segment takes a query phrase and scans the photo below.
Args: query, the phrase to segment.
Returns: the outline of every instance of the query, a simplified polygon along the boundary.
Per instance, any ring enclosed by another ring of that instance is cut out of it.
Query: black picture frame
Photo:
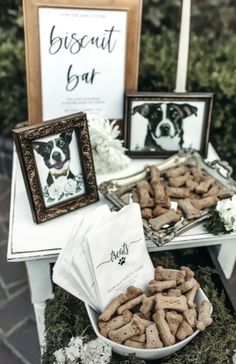
[[[81,208],[95,202],[99,199],[95,173],[86,116],[84,113],[77,113],[68,116],[28,126],[17,128],[12,131],[13,137],[16,147],[17,152],[34,221],[38,224],[49,220],[79,208]]]
[[[127,154],[132,158],[162,158],[170,156],[182,149],[193,149],[199,152],[202,157],[206,157],[208,148],[209,136],[213,104],[213,93],[177,93],[143,92],[131,92],[125,94],[125,146],[127,150]]]

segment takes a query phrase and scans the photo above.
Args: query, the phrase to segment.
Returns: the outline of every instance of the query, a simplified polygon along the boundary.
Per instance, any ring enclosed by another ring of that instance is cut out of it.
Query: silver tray
[[[191,166],[199,166],[204,172],[213,177],[224,187],[230,190],[231,192],[236,193],[236,182],[231,177],[232,169],[226,161],[216,160],[212,162],[204,162],[204,161],[198,152],[190,150],[181,150],[176,154],[157,165],[159,169],[162,173],[170,168],[179,166],[182,164],[187,164]],[[138,182],[146,178],[149,173],[149,166],[147,165],[144,169],[136,173],[126,177],[117,179],[114,179],[101,183],[99,187],[100,192],[114,204],[118,209],[126,205],[125,198],[131,195],[132,190]],[[157,232],[153,230],[145,219],[143,219],[143,223],[145,236],[158,246],[162,246],[172,240],[176,236],[180,234],[184,231],[199,223],[209,217],[209,210],[206,209],[201,212],[201,216],[199,218],[190,221],[184,218],[179,221],[175,225],[164,228]]]

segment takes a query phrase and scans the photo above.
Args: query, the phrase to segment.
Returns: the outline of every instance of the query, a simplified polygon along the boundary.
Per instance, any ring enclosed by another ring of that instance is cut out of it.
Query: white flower
[[[111,123],[108,119],[93,119],[89,121],[89,129],[95,167],[97,173],[105,173],[119,170],[126,167],[130,163],[130,159],[125,155],[125,148],[124,148],[121,140],[117,139],[120,133],[119,128],[116,124],[115,126],[116,121],[114,119]]]
[[[65,184],[64,187],[64,192],[67,194],[74,194],[76,191],[76,182],[75,180],[70,178],[71,179],[67,179]]]
[[[236,195],[235,195],[231,198],[222,200],[217,203],[216,209],[218,212],[220,217],[224,224],[227,231],[232,231],[230,230],[236,231]]]
[[[98,338],[96,339],[91,341],[84,345],[84,346],[81,352],[81,360],[82,364],[105,364],[110,362],[111,358],[111,347],[105,343],[102,339]]]
[[[60,349],[56,351],[52,354],[55,356],[56,360],[57,361],[53,363],[56,364],[64,364],[66,361],[65,351],[62,349]]]
[[[49,186],[48,191],[49,197],[52,199],[59,199],[63,193],[63,184],[60,183],[56,180],[53,184]]]

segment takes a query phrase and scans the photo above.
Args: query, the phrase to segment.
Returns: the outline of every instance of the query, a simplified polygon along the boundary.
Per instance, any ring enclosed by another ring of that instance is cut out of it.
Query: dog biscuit
[[[117,316],[106,322],[103,321],[98,323],[98,327],[100,328],[100,331],[103,336],[107,337],[108,334],[110,330],[114,330],[119,328],[130,322],[132,318],[132,313],[127,311],[127,312],[122,315],[118,316]]]
[[[189,309],[183,312],[183,315],[187,323],[193,328],[196,326],[197,312],[195,308],[189,308]]]
[[[117,310],[118,314],[122,314],[125,310],[129,310],[135,307],[136,306],[141,303],[146,296],[145,294],[142,294],[130,300],[119,307],[118,308]]]
[[[159,216],[169,211],[167,208],[162,207],[158,205],[156,205],[152,211],[152,216],[155,217]]]
[[[178,289],[182,292],[180,293],[184,293],[190,291],[196,284],[197,283],[195,279],[194,278],[190,278],[192,279],[186,281],[179,286],[178,285]]]
[[[132,337],[131,336],[131,340],[144,343],[145,341],[146,343],[146,337],[145,333],[143,334],[136,335]]]
[[[114,298],[104,311],[99,317],[99,320],[104,321],[109,321],[115,312],[116,312],[117,308],[125,302],[127,301],[127,297],[126,294],[120,294],[118,297]]]
[[[160,293],[159,292],[156,296],[156,309],[166,309],[178,311],[182,312],[188,309],[187,300],[185,296],[184,295],[178,296],[180,297],[170,296],[165,296]]]
[[[168,195],[169,196],[173,198],[186,198],[190,196],[190,190],[188,188],[184,187],[171,187],[167,186],[166,191]]]
[[[217,204],[218,199],[217,197],[212,195],[201,199],[195,199],[191,200],[192,203],[197,209],[202,210],[202,209],[214,206]]]
[[[137,348],[145,349],[146,347],[146,343],[144,342],[140,342],[130,339],[129,339],[125,341],[124,344],[125,345],[130,347]]]
[[[178,177],[184,175],[187,171],[188,170],[186,166],[182,165],[176,168],[173,168],[169,170],[165,173],[165,176],[168,178],[174,177]]]
[[[162,341],[165,347],[166,346],[173,345],[175,342],[175,336],[172,334],[168,324],[166,320],[165,319],[165,314],[164,310],[157,310],[157,312],[153,314],[153,319],[156,324]]]
[[[159,168],[153,165],[151,165],[150,168],[151,184],[154,183],[159,183],[160,181],[160,170],[158,169]]]
[[[150,296],[152,297],[145,297],[142,302],[142,304],[140,308],[140,312],[145,316],[143,317],[147,317],[148,313],[149,314],[153,307],[155,299],[155,296]]]
[[[163,347],[163,344],[161,340],[160,339],[159,334],[157,328],[158,327],[154,324],[146,328],[146,348],[148,349],[152,349],[159,348]]]
[[[212,321],[211,314],[211,310],[212,306],[210,302],[206,300],[204,300],[198,308],[198,318],[196,324],[197,330],[198,328],[201,332],[202,331],[208,326],[211,325]]]
[[[152,228],[156,231],[160,230],[163,225],[164,227],[164,225],[179,221],[181,218],[181,216],[172,209],[169,210],[169,211],[162,215],[155,218],[150,219],[149,222]]]
[[[177,280],[160,281],[153,280],[149,282],[148,286],[149,290],[153,293],[154,292],[161,292],[168,289],[173,288],[175,288],[177,284],[176,281]]]
[[[166,314],[166,320],[170,328],[172,334],[175,336],[179,326],[182,322],[183,320],[183,316],[174,311],[168,311]]]
[[[176,338],[179,340],[183,340],[187,337],[193,334],[193,330],[191,326],[185,321],[183,321],[180,325],[178,329],[176,334]]]
[[[184,279],[186,275],[186,272],[179,270],[180,271],[169,270],[171,269],[166,269],[161,266],[157,266],[155,270],[155,280],[160,281],[172,280],[176,280],[178,282],[176,283],[184,282]]]
[[[137,183],[137,191],[139,199],[139,203],[141,208],[149,207],[153,207],[154,205],[154,201],[152,197],[151,199],[150,192],[150,187],[148,183],[148,182],[143,180]]]
[[[148,220],[149,219],[153,217],[153,210],[150,208],[145,208],[141,210],[141,214],[143,218]]]
[[[197,186],[195,190],[197,193],[201,193],[202,194],[208,192],[208,191],[210,187],[215,181],[215,179],[209,176],[203,178],[205,179]]]
[[[109,338],[114,341],[120,343],[121,343],[135,335],[144,333],[145,329],[143,325],[140,322],[140,321],[133,317],[131,321],[127,324],[116,330],[111,330],[108,334]]]
[[[190,199],[183,199],[178,201],[178,205],[183,211],[186,216],[187,219],[190,220],[200,217],[201,213],[199,212],[201,211],[196,208],[195,208]]]

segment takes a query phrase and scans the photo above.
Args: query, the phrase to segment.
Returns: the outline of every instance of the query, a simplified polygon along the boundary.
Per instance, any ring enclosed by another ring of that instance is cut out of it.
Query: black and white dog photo
[[[70,170],[70,162],[71,156],[70,149],[70,145],[72,138],[72,131],[68,132],[64,132],[58,135],[50,140],[46,142],[40,141],[35,141],[31,144],[33,144],[33,148],[37,153],[43,157],[44,163],[48,170],[48,175],[46,181],[48,186],[52,185],[56,179],[61,176],[65,176],[69,179],[70,178],[75,178],[74,174]]]
[[[132,116],[138,113],[142,116],[147,119],[147,131],[144,143],[144,149],[149,151],[154,150],[159,151],[163,150],[168,151],[178,150],[183,148],[184,140],[183,120],[192,115],[198,116],[197,115],[198,108],[187,103],[182,104],[169,102],[156,102],[151,103],[143,103],[137,106],[133,107]]]

